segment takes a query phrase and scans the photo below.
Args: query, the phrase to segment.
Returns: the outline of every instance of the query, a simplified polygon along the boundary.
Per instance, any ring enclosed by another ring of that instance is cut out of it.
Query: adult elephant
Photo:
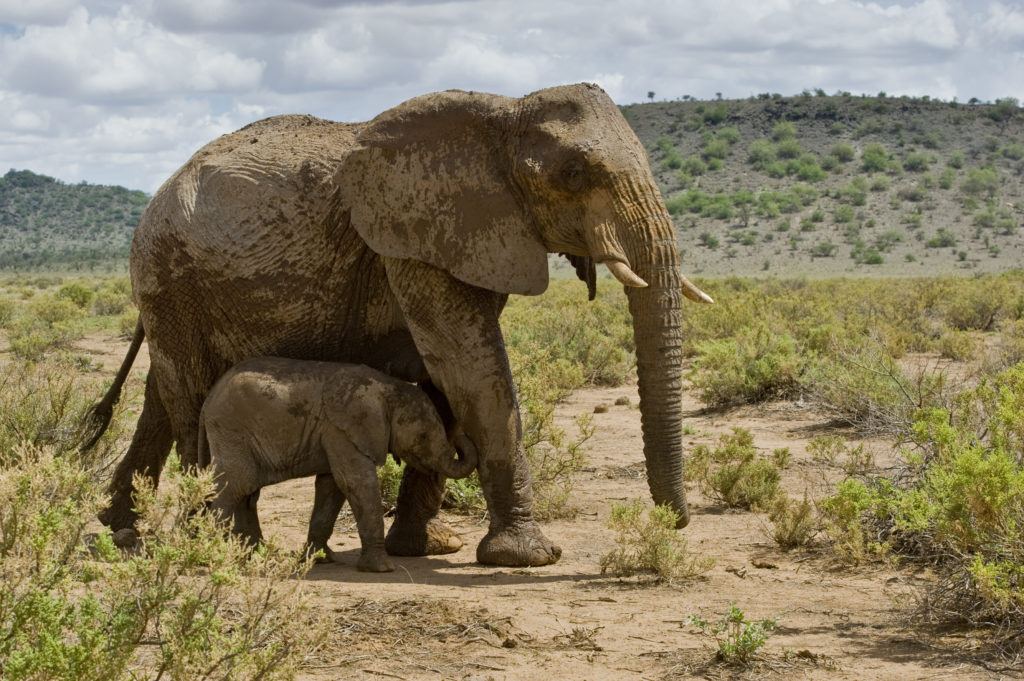
[[[403,379],[432,382],[479,452],[479,472],[491,524],[476,553],[481,563],[512,566],[552,564],[561,554],[532,518],[530,476],[521,441],[520,415],[498,318],[509,294],[539,295],[548,287],[547,253],[566,253],[592,287],[594,263],[603,263],[625,285],[634,322],[645,455],[652,498],[677,510],[683,526],[688,519],[682,475],[680,300],[711,300],[680,274],[674,228],[648,166],[645,151],[612,100],[597,85],[581,84],[542,90],[518,99],[453,90],[414,98],[365,123],[348,124],[295,115],[272,117],[221,137],[201,149],[156,192],[135,233],[129,270],[141,320],[122,370],[94,413],[105,423],[143,336],[148,339],[151,361],[143,408],[134,438],[111,483],[112,502],[101,518],[115,530],[133,525],[132,476],[137,471],[156,479],[173,442],[184,464],[195,464],[199,413],[208,390],[229,367],[249,357],[274,356],[364,364]],[[419,555],[457,550],[460,541],[437,518],[444,478],[406,470],[386,547],[394,555]]]

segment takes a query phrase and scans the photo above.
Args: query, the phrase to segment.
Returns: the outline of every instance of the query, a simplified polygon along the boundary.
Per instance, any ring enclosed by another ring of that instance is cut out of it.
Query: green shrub
[[[706,159],[724,159],[728,155],[730,147],[729,143],[722,139],[714,138],[707,141],[702,148],[702,156]]]
[[[974,197],[984,195],[990,198],[994,197],[999,187],[1000,181],[998,173],[994,168],[988,167],[983,168],[973,168],[969,169],[965,178],[961,184],[962,191],[969,196]]]
[[[875,525],[886,518],[884,495],[892,489],[887,483],[876,482],[869,485],[859,479],[847,478],[838,484],[835,493],[820,502],[819,507],[822,527],[831,544],[832,549],[843,562],[854,564],[886,554],[890,545],[876,539]]]
[[[951,168],[946,168],[939,176],[938,183],[941,189],[948,190],[952,188],[955,177],[955,171]]]
[[[1013,97],[1005,97],[1007,98],[996,99],[994,104],[986,109],[985,115],[995,122],[1004,122],[1016,116],[1019,109],[1019,103],[1017,99]]]
[[[873,177],[870,184],[870,191],[875,192],[882,192],[887,191],[890,187],[890,180],[885,175]]]
[[[799,351],[795,340],[790,335],[774,333],[760,325],[739,330],[733,338],[710,340],[697,344],[697,356],[689,377],[702,402],[714,406],[759,401],[790,396],[796,391],[806,361]]]
[[[799,158],[792,162],[792,173],[787,166],[787,174],[792,174],[802,181],[807,182],[817,182],[823,180],[826,176],[825,172],[818,163],[815,156],[808,154],[803,154]]]
[[[703,122],[709,125],[717,125],[725,121],[728,116],[728,107],[724,104],[707,107],[702,115]]]
[[[71,283],[63,286],[58,290],[57,295],[58,298],[71,301],[78,307],[83,309],[88,307],[94,296],[94,291],[79,283]]]
[[[864,149],[861,156],[862,164],[862,169],[866,172],[883,172],[888,169],[890,159],[888,151],[881,144],[869,144]]]
[[[1014,315],[1015,296],[1021,295],[1005,278],[991,278],[986,280],[964,281],[957,284],[958,289],[955,295],[950,295],[937,306],[941,318],[953,329],[964,331],[970,330],[991,331],[1002,318]]]
[[[16,307],[14,302],[5,298],[0,298],[0,328],[6,327],[14,319]]]
[[[941,335],[937,342],[937,349],[942,357],[955,360],[964,361],[973,359],[977,350],[977,345],[973,337],[967,332],[956,330],[951,330]]]
[[[130,340],[134,335],[138,320],[139,314],[137,308],[130,307],[122,314],[118,320],[117,328],[119,336],[125,340]]]
[[[794,139],[796,136],[796,129],[793,123],[786,121],[780,121],[772,127],[772,138],[777,142]]]
[[[844,343],[835,345],[806,371],[803,384],[810,392],[812,397],[824,411],[865,433],[899,434],[908,432],[914,415],[918,409],[943,403],[946,398],[945,376],[940,373],[922,372],[914,376],[907,376],[881,342],[852,339]]]
[[[28,304],[25,313],[8,325],[8,332],[11,350],[15,357],[30,361],[39,361],[51,350],[65,346],[71,341],[81,336],[83,332],[80,322],[84,315],[83,311],[72,301],[51,295],[35,296]]]
[[[664,154],[662,161],[662,166],[667,169],[678,169],[682,167],[683,163],[683,158],[676,148],[669,148]]]
[[[831,148],[830,155],[842,163],[847,163],[851,161],[855,158],[855,151],[851,144],[845,143],[838,143]]]
[[[143,483],[136,495],[144,546],[137,554],[120,555],[105,529],[87,546],[86,525],[104,504],[94,472],[78,466],[74,457],[56,457],[46,451],[20,446],[15,456],[0,456],[0,492],[0,667],[9,681],[160,678],[182,681],[204,677],[231,678],[291,679],[304,658],[319,646],[328,631],[305,593],[302,578],[311,564],[270,545],[254,552],[227,534],[203,507],[213,488],[212,476],[186,477],[173,456],[164,471],[160,492]]]
[[[728,507],[752,510],[769,510],[779,493],[780,470],[771,461],[758,457],[751,434],[747,429],[732,428],[732,433],[720,435],[718,446],[714,448],[702,444],[695,447],[687,464],[687,478],[697,481],[703,493]]]
[[[680,168],[680,172],[689,176],[700,176],[705,174],[708,170],[708,167],[699,157],[691,156],[684,159]]]
[[[777,626],[776,621],[771,619],[749,621],[741,610],[732,604],[729,611],[717,623],[711,623],[697,616],[690,616],[688,622],[715,641],[717,646],[716,659],[723,664],[744,668],[751,666],[760,650],[766,643],[768,638]]]
[[[1020,160],[1024,159],[1024,145],[1017,143],[1012,143],[1002,148],[1001,155],[1006,158],[1013,160]]]
[[[111,287],[104,287],[98,291],[93,302],[93,310],[94,314],[102,316],[114,316],[123,314],[126,309],[131,305],[131,298],[129,292]]]
[[[769,518],[771,525],[771,538],[782,550],[787,551],[809,545],[813,540],[817,532],[818,521],[814,505],[805,493],[802,501],[797,501],[783,494],[777,497],[769,512]]]
[[[609,526],[616,533],[615,548],[601,558],[601,573],[609,573],[619,576],[629,576],[639,573],[653,573],[659,581],[674,583],[694,580],[706,573],[713,565],[713,560],[692,554],[684,537],[676,529],[678,517],[674,511],[666,506],[656,506],[648,511],[644,519],[645,506],[641,501],[635,500],[629,504],[612,504]]]
[[[957,238],[951,231],[944,227],[940,227],[934,236],[925,242],[926,248],[944,248],[955,247],[957,244]]]
[[[775,149],[777,157],[781,159],[795,159],[800,157],[803,152],[802,148],[797,140],[792,138],[785,138],[777,143]]]
[[[836,207],[833,213],[833,218],[836,223],[843,224],[849,223],[853,221],[855,216],[853,207],[848,205],[841,205]]]
[[[748,162],[755,167],[763,171],[768,165],[776,160],[776,153],[774,145],[769,141],[765,139],[760,139],[751,143],[748,149]]]
[[[834,257],[837,249],[836,245],[828,241],[817,243],[813,246],[810,253],[813,258]]]
[[[740,135],[739,130],[735,127],[730,126],[719,129],[715,134],[716,138],[724,141],[731,146],[737,143],[740,139]]]
[[[913,172],[922,172],[927,170],[931,162],[931,158],[926,154],[917,152],[913,152],[906,155],[903,160],[903,169]]]
[[[710,249],[716,249],[720,244],[720,240],[709,232],[702,232],[699,237],[700,244]]]
[[[377,473],[382,500],[387,507],[393,508],[397,501],[402,478],[405,468],[404,462],[399,463],[392,456],[388,456],[385,460],[384,464],[377,469]]]

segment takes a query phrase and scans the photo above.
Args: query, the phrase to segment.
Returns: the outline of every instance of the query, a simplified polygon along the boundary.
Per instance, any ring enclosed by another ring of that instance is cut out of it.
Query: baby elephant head
[[[390,451],[393,455],[419,470],[427,472],[438,472],[450,478],[463,478],[469,476],[477,466],[478,456],[476,447],[458,425],[447,435],[441,419],[433,405],[424,393],[417,388],[410,388],[392,411]]]

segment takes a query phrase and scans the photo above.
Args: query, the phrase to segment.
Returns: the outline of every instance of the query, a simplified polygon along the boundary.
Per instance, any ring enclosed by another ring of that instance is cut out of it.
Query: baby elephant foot
[[[450,554],[459,551],[463,545],[462,541],[450,526],[436,518],[432,518],[424,525],[405,523],[398,520],[391,527],[386,539],[385,546],[389,555],[402,556],[417,556]]]
[[[307,543],[304,549],[304,555],[307,557],[314,557],[314,562],[318,564],[336,563],[340,562],[338,554],[332,550],[325,544],[311,544]]]
[[[372,550],[363,550],[357,562],[357,570],[364,572],[374,572],[378,573],[394,571],[395,567],[385,551],[381,549],[374,549]]]
[[[546,538],[538,525],[532,521],[524,524],[508,526],[499,530],[491,529],[477,547],[477,560],[483,564],[514,567],[534,567],[552,564],[558,561],[561,555],[561,548]]]

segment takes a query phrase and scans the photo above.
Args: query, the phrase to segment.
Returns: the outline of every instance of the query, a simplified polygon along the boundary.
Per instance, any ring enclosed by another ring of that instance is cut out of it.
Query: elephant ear
[[[587,285],[588,295],[588,300],[593,301],[596,297],[596,267],[593,259],[588,256],[577,256],[566,253],[561,253],[570,263],[574,268],[578,278]]]
[[[510,119],[510,99],[492,95],[451,91],[417,97],[386,112],[369,122],[357,138],[358,146],[343,160],[337,178],[342,204],[349,209],[352,225],[374,252],[388,257],[417,260],[439,267],[461,281],[497,292],[535,295],[543,292],[548,285],[547,254],[540,234],[508,178],[511,166],[508,136],[502,134],[502,122]]]

